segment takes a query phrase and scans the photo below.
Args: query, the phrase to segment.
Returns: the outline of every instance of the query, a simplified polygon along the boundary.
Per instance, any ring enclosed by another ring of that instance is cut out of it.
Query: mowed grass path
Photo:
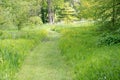
[[[17,73],[17,79],[15,80],[71,80],[70,71],[69,73],[69,68],[65,65],[64,60],[62,57],[58,48],[58,44],[59,34],[55,32],[51,31],[49,31],[48,38],[49,39],[44,40],[42,43],[38,44],[38,45],[27,57],[20,71],[20,72]]]

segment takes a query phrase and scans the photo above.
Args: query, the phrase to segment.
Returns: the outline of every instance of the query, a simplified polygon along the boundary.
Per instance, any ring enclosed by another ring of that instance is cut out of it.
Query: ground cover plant
[[[38,30],[36,31],[32,31],[28,30],[30,31],[1,31],[0,40],[0,80],[13,80],[16,72],[20,69],[21,66],[23,61],[24,61],[26,55],[28,55],[31,49],[35,47],[35,46],[38,42],[40,43],[45,37],[47,33],[45,32],[47,31],[42,31]]]
[[[119,44],[115,44],[110,46],[106,45],[99,46],[98,43],[100,36],[98,31],[95,31],[95,27],[89,26],[91,27],[83,27],[69,28],[60,30],[61,33],[63,34],[61,38],[59,48],[60,46],[61,52],[61,53],[66,60],[67,64],[70,66],[71,66],[73,73],[73,80],[119,80],[120,78],[120,57],[119,59],[120,53],[120,46]]]

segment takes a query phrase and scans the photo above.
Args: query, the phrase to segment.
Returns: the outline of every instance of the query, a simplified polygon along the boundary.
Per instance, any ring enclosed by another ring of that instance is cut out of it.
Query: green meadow
[[[0,80],[120,80],[120,0],[0,0]]]
[[[73,80],[119,80],[120,78],[120,57],[119,59],[120,53],[120,44],[112,45],[111,46],[105,45],[99,45],[100,32],[96,31],[96,27],[94,26],[81,27],[79,26],[74,28],[73,27],[69,28],[59,29],[58,30],[62,35],[62,36],[59,42],[59,46],[61,51],[61,56],[62,54],[65,59],[65,60],[67,63],[72,69],[71,68],[73,75]]]
[[[62,80],[119,80],[120,78],[120,45],[119,43],[108,45],[106,45],[105,41],[113,43],[116,39],[114,40],[112,37],[109,41],[109,37],[105,38],[105,39],[101,37],[102,32],[98,31],[98,27],[94,24],[90,23],[87,23],[83,24],[69,24],[43,25],[42,28],[37,27],[33,29],[24,29],[20,31],[14,30],[9,31],[5,30],[0,31],[0,80],[31,80]],[[45,77],[48,76],[50,77]]]

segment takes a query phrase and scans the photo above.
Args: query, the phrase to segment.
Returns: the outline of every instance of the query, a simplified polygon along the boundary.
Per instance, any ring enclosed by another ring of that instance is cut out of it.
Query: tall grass
[[[25,56],[28,52],[33,46],[34,45],[34,41],[28,40],[18,39],[20,40],[11,40],[7,39],[9,40],[0,40],[0,46],[1,44],[0,49],[0,60],[1,58],[0,62],[1,66],[0,64],[0,80],[12,80],[15,73],[21,65],[22,61],[23,61]]]
[[[32,39],[36,41],[38,41],[42,39],[46,36],[47,32],[48,31],[42,30],[27,30],[23,31],[1,31],[0,34],[1,32],[0,39]]]
[[[69,28],[60,30],[63,35],[61,38],[59,48],[60,46],[61,52],[61,53],[65,58],[68,65],[71,66],[73,74],[73,80],[119,80],[120,78],[120,57],[119,59],[120,53],[120,46],[119,44],[115,45],[107,46],[99,46],[96,44],[98,40],[99,37],[98,32],[95,31],[95,28],[91,27],[77,27],[75,28]]]
[[[39,42],[40,43],[45,37],[47,33],[45,32],[47,31],[42,31],[36,30],[38,31],[10,31],[12,32],[8,31],[1,31],[0,40],[0,80],[13,80],[14,78],[15,73],[17,72],[22,64],[22,62],[23,62],[26,55],[28,55],[29,51]]]

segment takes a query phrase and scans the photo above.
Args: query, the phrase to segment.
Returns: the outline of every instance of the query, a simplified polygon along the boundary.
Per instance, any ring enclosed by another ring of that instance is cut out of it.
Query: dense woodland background
[[[27,25],[41,24],[48,23],[57,23],[62,21],[69,22],[69,23],[73,21],[79,21],[84,19],[87,20],[91,20],[96,22],[100,22],[100,23],[103,27],[102,26],[103,31],[105,27],[108,29],[114,30],[119,28],[120,23],[120,1],[118,0],[98,0],[100,1],[96,0],[8,0],[0,0],[0,28],[2,29],[13,28],[13,27],[17,29],[21,29],[21,27],[25,27]]]

